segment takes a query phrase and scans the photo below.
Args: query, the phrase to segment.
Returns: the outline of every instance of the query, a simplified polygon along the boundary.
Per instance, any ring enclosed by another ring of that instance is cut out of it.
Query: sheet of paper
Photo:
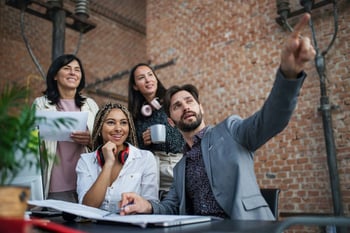
[[[46,199],[48,200],[30,200],[29,199],[28,204],[36,206],[51,208],[80,216],[93,219],[101,217],[110,212],[101,209],[90,207],[85,205],[58,200]]]
[[[48,200],[29,200],[28,204],[36,206],[51,208],[73,214],[79,216],[95,220],[117,222],[123,223],[127,223],[139,226],[143,228],[147,227],[148,224],[152,224],[162,226],[167,226],[167,224],[163,225],[158,223],[169,223],[168,226],[173,225],[170,223],[176,223],[176,225],[181,225],[182,220],[187,225],[186,220],[190,220],[194,218],[199,220],[190,223],[209,221],[212,219],[209,217],[203,216],[181,215],[149,215],[145,214],[135,215],[120,216],[119,214],[109,214],[110,212],[80,204],[68,202],[57,200]]]
[[[45,118],[37,122],[39,130],[40,137],[41,139],[57,141],[73,141],[70,137],[71,133],[75,131],[86,131],[87,127],[88,112],[71,112],[49,111],[44,111],[40,110],[36,112],[36,116]],[[60,123],[59,126],[55,126],[55,122],[57,124],[59,119],[66,119],[65,124]]]

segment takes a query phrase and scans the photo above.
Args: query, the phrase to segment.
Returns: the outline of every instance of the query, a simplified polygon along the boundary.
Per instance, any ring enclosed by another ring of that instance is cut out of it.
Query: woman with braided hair
[[[120,104],[116,104],[108,103],[101,108],[96,115],[92,136],[92,140],[93,152],[82,154],[79,160],[76,168],[77,176],[77,190],[79,202],[86,205],[111,211],[116,211],[123,192],[130,191],[135,192],[148,199],[158,200],[158,174],[156,161],[152,152],[145,150],[138,149],[135,128],[132,118],[126,107]]]

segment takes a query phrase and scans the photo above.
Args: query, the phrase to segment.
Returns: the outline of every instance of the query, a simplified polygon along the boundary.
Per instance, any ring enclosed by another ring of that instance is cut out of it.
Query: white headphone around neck
[[[142,115],[148,117],[152,115],[152,107],[158,110],[162,107],[158,101],[158,98],[154,98],[150,103],[151,104],[144,104],[141,109],[141,111]]]

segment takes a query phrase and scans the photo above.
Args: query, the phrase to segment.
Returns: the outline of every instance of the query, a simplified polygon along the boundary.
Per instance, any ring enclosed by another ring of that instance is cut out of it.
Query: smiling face
[[[149,67],[145,66],[139,66],[134,72],[134,77],[135,85],[133,86],[134,90],[138,91],[149,101],[150,101],[154,98],[156,94],[158,81],[152,70]]]
[[[81,69],[78,62],[74,59],[73,61],[64,66],[61,67],[57,73],[54,79],[57,81],[57,85],[59,90],[76,90],[81,80],[82,74]]]
[[[170,108],[170,117],[174,125],[182,131],[185,132],[189,132],[197,129],[203,122],[203,111],[202,107],[189,92],[183,90],[176,93],[171,97]]]
[[[122,145],[127,139],[129,134],[129,123],[127,117],[123,112],[122,110],[118,109],[112,109],[104,120],[101,132],[104,144],[109,141],[110,141],[117,145],[118,146]]]

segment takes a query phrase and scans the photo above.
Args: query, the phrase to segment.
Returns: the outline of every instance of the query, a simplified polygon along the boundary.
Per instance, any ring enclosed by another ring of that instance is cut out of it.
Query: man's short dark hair
[[[176,85],[172,86],[171,87],[167,89],[164,99],[164,103],[163,104],[164,110],[168,117],[170,117],[170,111],[171,99],[173,95],[180,91],[186,91],[190,93],[196,101],[197,103],[201,103],[199,101],[199,95],[198,90],[194,85],[190,84],[186,84],[181,86]]]

